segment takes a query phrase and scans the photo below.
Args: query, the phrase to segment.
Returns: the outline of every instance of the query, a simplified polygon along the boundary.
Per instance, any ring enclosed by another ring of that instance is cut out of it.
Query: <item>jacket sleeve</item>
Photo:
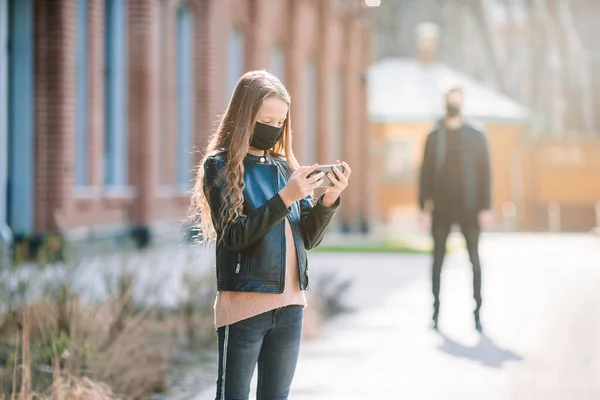
[[[477,159],[477,168],[480,177],[478,191],[479,189],[479,210],[487,210],[491,209],[491,171],[489,151],[489,147],[485,132],[480,132],[481,139]]]
[[[341,204],[341,195],[331,207],[325,207],[322,203],[322,195],[315,205],[312,204],[312,198],[310,196],[299,201],[301,216],[301,227],[304,243],[306,250],[311,250],[318,246],[322,241],[326,232],[330,225]]]
[[[220,223],[223,216],[224,205],[229,207],[229,199],[223,199],[222,194],[225,188],[218,180],[219,172],[225,165],[225,159],[213,157],[207,159],[204,168],[204,192],[209,202],[213,224],[217,232],[219,239],[223,241],[229,250],[233,252],[243,252],[257,242],[291,212],[286,206],[278,192],[262,206],[250,212],[245,216],[240,216],[221,230]]]
[[[426,201],[433,198],[435,171],[435,159],[434,136],[433,132],[428,135],[425,145],[419,180],[419,206],[422,211],[424,209]]]

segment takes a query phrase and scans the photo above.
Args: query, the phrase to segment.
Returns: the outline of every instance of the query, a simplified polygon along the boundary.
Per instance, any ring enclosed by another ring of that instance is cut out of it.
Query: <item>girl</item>
[[[292,135],[289,109],[291,100],[287,90],[275,76],[264,70],[245,73],[238,82],[220,126],[208,145],[206,154],[198,169],[192,202],[195,214],[200,214],[201,231],[205,240],[216,241],[216,268],[218,293],[215,303],[215,322],[218,334],[219,363],[216,400],[248,399],[253,372],[258,362],[257,400],[287,399],[297,362],[301,337],[303,308],[307,306],[304,292],[309,286],[307,251],[319,245],[340,205],[340,195],[347,187],[352,169],[344,162],[344,173],[335,168],[335,176],[328,172],[328,177],[333,183],[314,205],[310,195],[324,180],[323,172],[311,175],[319,165],[299,166],[292,150]]]

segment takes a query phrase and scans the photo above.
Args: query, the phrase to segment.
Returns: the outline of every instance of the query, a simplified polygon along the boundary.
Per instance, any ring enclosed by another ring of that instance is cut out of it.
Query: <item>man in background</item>
[[[483,331],[480,315],[482,302],[481,291],[481,268],[478,250],[478,245],[481,227],[489,222],[491,215],[489,211],[490,207],[491,178],[488,143],[484,132],[465,121],[462,114],[464,94],[460,87],[452,87],[445,94],[446,115],[429,135],[426,142],[420,177],[419,200],[421,211],[421,224],[426,228],[430,227],[434,243],[432,277],[432,290],[434,298],[433,327],[437,330],[440,305],[440,277],[446,249],[447,238],[454,224],[458,224],[465,239],[473,271],[473,292],[476,305],[474,312],[475,327],[479,332]]]

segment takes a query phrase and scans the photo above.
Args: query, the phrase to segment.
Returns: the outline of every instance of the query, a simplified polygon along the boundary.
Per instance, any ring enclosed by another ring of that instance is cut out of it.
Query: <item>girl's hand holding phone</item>
[[[285,187],[280,191],[280,195],[287,207],[290,207],[293,203],[306,197],[310,194],[323,183],[324,174],[321,172],[308,177],[308,175],[315,171],[319,166],[319,164],[314,164],[311,166],[301,166],[291,175]]]
[[[324,206],[329,207],[333,206],[341,194],[348,186],[351,173],[351,169],[346,162],[342,162],[341,165],[345,168],[343,173],[337,168],[332,169],[335,173],[335,177],[333,173],[328,173],[327,176],[332,183],[332,185],[328,187],[323,199],[322,202]],[[339,160],[335,163],[340,164]]]

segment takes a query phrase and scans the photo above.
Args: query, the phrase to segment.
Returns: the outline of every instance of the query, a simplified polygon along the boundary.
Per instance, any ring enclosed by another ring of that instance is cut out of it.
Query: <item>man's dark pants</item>
[[[456,213],[436,212],[434,210],[432,220],[432,234],[434,242],[434,259],[432,271],[432,288],[434,299],[434,308],[436,315],[439,311],[440,299],[440,279],[444,258],[446,251],[446,241],[454,223],[458,224],[465,239],[469,256],[473,270],[473,293],[476,304],[475,315],[479,316],[479,312],[482,303],[481,292],[481,269],[478,248],[480,229],[478,218],[478,214],[475,212]]]

